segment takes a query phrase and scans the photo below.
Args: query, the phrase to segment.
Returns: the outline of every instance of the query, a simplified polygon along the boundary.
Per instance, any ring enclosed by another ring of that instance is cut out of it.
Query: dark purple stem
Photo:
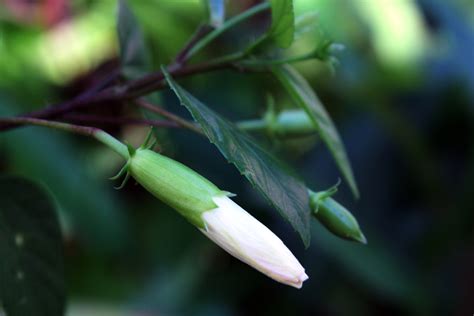
[[[175,63],[183,65],[187,62],[188,53],[196,43],[211,31],[213,30],[213,27],[207,24],[201,24],[196,31],[191,37],[181,51],[177,54],[175,59]]]
[[[67,121],[87,123],[103,124],[110,125],[147,125],[156,127],[160,127],[175,128],[180,126],[176,122],[165,120],[156,120],[135,118],[119,117],[105,117],[92,115],[82,114],[67,114],[61,117]]]

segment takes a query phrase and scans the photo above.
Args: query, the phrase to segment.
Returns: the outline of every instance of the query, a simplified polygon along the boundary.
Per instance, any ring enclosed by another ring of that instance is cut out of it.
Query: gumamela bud
[[[351,240],[366,244],[367,242],[366,238],[362,232],[356,219],[346,208],[329,196],[328,191],[316,192],[309,191],[311,207],[313,214],[319,222],[327,228],[332,233],[342,238]]]
[[[303,282],[308,278],[304,269],[291,252],[275,234],[234,202],[228,197],[229,193],[219,189],[209,181],[188,167],[174,160],[147,149],[140,148],[131,154],[128,164],[128,171],[133,178],[155,196],[175,209],[196,226],[208,237],[232,255],[273,279],[277,281],[300,289]]]
[[[285,110],[273,116],[268,115],[264,118],[268,121],[268,126],[269,132],[284,137],[289,137],[302,136],[314,134],[317,132],[316,128],[312,120],[304,110]]]

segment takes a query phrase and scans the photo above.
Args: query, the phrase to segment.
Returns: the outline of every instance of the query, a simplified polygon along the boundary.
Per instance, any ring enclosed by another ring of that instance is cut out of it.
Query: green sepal
[[[145,149],[143,148],[148,149],[150,148],[149,145],[151,138],[152,140],[153,132],[153,127],[151,127],[148,132],[146,137],[144,141],[140,147],[140,148]],[[157,139],[153,140],[156,141],[156,140]]]
[[[109,178],[109,180],[116,180],[120,178],[125,175],[128,171],[128,161],[120,170],[116,175]]]
[[[218,207],[213,200],[214,197],[222,195],[228,195],[228,192],[222,191],[209,181],[188,167],[172,159],[150,150],[139,147],[129,161],[129,171],[131,176],[149,192],[169,206],[176,210],[190,222],[201,229],[205,229],[205,224],[202,218],[202,213]]]
[[[329,188],[323,191],[320,191],[316,193],[312,192],[317,195],[316,196],[315,198],[318,200],[322,200],[326,198],[330,197],[336,194],[338,190],[338,188],[341,182],[341,179],[339,178],[336,184],[335,184]]]
[[[127,172],[122,182],[119,187],[113,187],[117,190],[121,190],[125,186],[128,181],[130,177],[130,173],[128,172]]]
[[[319,192],[314,192],[309,189],[310,203],[312,211],[312,215],[328,230],[335,235],[344,239],[355,241],[365,244],[367,243],[367,239],[362,232],[357,221],[353,215],[343,206],[331,197],[337,190],[337,185],[327,190]]]
[[[150,129],[144,141],[140,147],[138,148],[143,149],[148,149],[152,150],[154,148],[157,143],[157,140],[154,136],[153,138],[154,132],[154,128],[152,127],[150,127]]]
[[[130,157],[133,157],[134,153],[135,155],[136,150],[133,146],[127,143],[126,142],[127,149]]]

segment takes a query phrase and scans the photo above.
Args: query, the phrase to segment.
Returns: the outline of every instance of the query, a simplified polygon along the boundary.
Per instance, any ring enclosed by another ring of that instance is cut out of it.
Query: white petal
[[[270,277],[277,281],[297,288],[301,288],[303,282],[308,279],[304,269],[288,248],[283,243],[274,233],[244,210],[227,196],[220,196],[212,198],[218,207],[212,210],[203,213],[203,218],[206,224],[206,229],[201,230],[204,234],[232,255]]]

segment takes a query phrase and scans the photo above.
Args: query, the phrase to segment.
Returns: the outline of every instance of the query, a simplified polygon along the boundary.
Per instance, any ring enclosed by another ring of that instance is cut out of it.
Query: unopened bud
[[[308,115],[304,110],[284,110],[279,113],[273,117],[269,116],[266,116],[268,124],[268,129],[270,133],[282,137],[291,137],[304,136],[308,135],[315,134],[317,130],[314,123]]]
[[[316,192],[309,191],[312,213],[321,224],[334,234],[342,238],[359,242],[365,244],[367,243],[366,238],[362,232],[356,219],[347,209],[335,200],[330,197],[331,193],[328,194],[328,191]]]
[[[156,197],[175,209],[196,226],[208,237],[232,255],[273,279],[277,281],[297,288],[301,287],[303,282],[308,278],[304,269],[291,252],[277,236],[228,197],[229,193],[219,189],[212,183],[188,167],[174,160],[147,149],[141,148],[131,151],[129,160],[126,167],[131,176],[146,189]]]

